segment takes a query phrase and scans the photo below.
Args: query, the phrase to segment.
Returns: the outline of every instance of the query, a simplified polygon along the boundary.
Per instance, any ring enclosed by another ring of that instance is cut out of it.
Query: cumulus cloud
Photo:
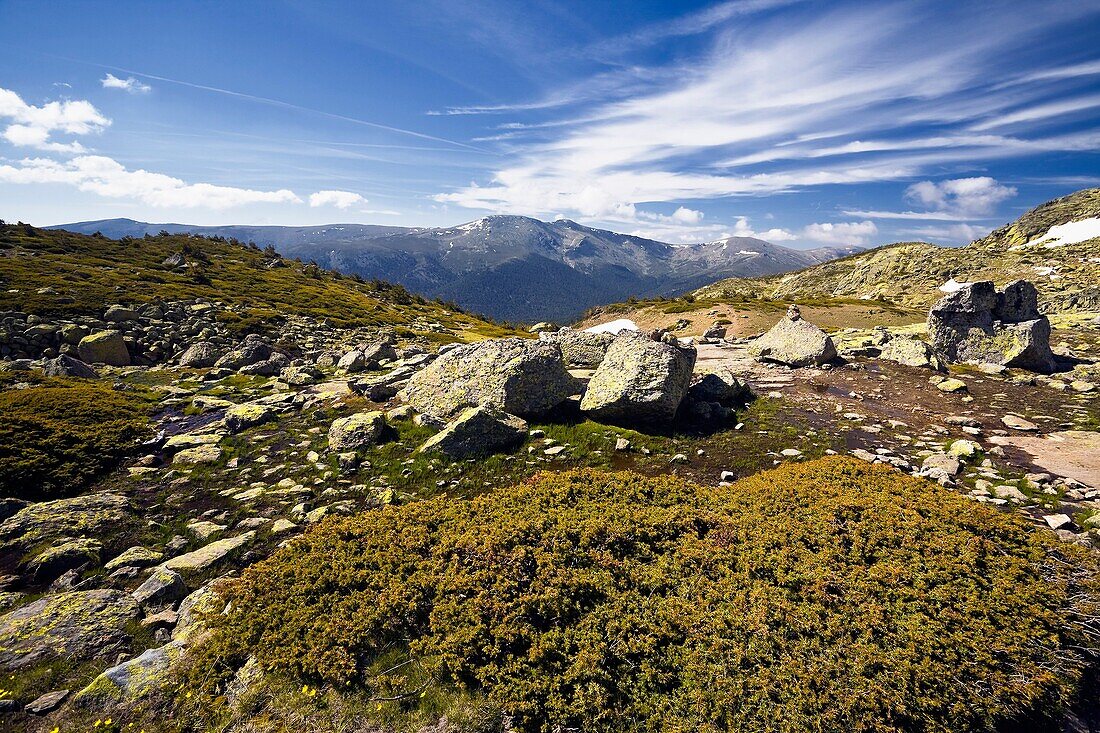
[[[143,94],[151,91],[152,87],[131,76],[124,79],[116,77],[112,73],[107,73],[105,77],[100,80],[103,88],[112,89],[118,89],[131,94]]]
[[[998,204],[1016,195],[1017,191],[1014,187],[1004,186],[991,177],[975,177],[946,180],[938,182],[927,180],[911,185],[906,191],[906,199],[912,203],[924,206],[933,210],[963,217],[978,217],[992,213]]]
[[[309,196],[309,205],[314,208],[327,206],[331,206],[342,210],[347,209],[354,205],[368,202],[361,195],[352,192],[337,190],[323,190],[314,193]]]
[[[109,157],[84,155],[63,162],[45,158],[31,158],[20,161],[18,165],[0,165],[0,182],[19,184],[64,184],[73,186],[80,190],[111,198],[124,198],[139,201],[152,206],[166,207],[223,209],[247,204],[264,203],[301,203],[301,199],[290,190],[262,191],[203,183],[189,183],[167,175],[141,170],[129,170]]]
[[[41,106],[28,105],[15,91],[0,88],[0,119],[9,121],[2,133],[3,139],[14,146],[27,147],[54,152],[78,154],[86,151],[79,142],[62,143],[51,140],[52,134],[84,135],[100,132],[112,123],[87,100],[67,100],[50,102]]]
[[[806,239],[825,244],[838,245],[859,244],[863,245],[868,244],[871,236],[877,234],[878,230],[874,222],[868,220],[860,222],[835,223],[813,223],[804,228],[802,234]]]

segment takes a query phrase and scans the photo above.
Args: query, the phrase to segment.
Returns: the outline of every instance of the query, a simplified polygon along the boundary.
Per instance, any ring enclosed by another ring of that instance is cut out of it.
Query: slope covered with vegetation
[[[272,684],[306,684],[294,713],[278,712],[269,692],[260,691],[236,710],[261,730],[315,717],[332,725],[383,723],[402,728],[446,716],[465,730],[499,729],[502,715],[521,731],[580,729],[588,731],[985,731],[1019,726],[1042,731],[1078,692],[1085,661],[1077,650],[1090,645],[1100,598],[1095,555],[1027,529],[1023,521],[887,468],[839,457],[774,469],[725,487],[705,488],[676,478],[584,471],[550,474],[469,500],[437,499],[331,520],[247,571],[225,591],[232,603],[192,669],[189,689],[207,704],[207,715],[224,716],[226,683],[250,655]]]
[[[694,296],[705,299],[723,299],[741,295],[791,300],[824,297],[851,297],[888,300],[925,309],[942,295],[938,287],[951,278],[960,282],[991,280],[1002,284],[1019,278],[1034,281],[1040,291],[1040,299],[1050,311],[1100,309],[1100,261],[1097,257],[1100,239],[1056,246],[1028,245],[1054,226],[1100,216],[1100,189],[1086,189],[1037,207],[1015,221],[962,248],[949,248],[918,242],[897,243],[788,274],[760,278],[723,280],[695,291]]]
[[[23,224],[0,224],[0,309],[49,316],[100,313],[111,303],[133,304],[203,298],[237,307],[245,319],[273,322],[286,315],[299,315],[322,319],[337,327],[372,326],[415,327],[430,321],[458,331],[470,331],[485,335],[502,335],[508,331],[454,307],[413,295],[401,287],[380,281],[366,281],[321,269],[315,264],[281,259],[275,252],[230,239],[165,234],[116,240],[55,230],[43,230]]]

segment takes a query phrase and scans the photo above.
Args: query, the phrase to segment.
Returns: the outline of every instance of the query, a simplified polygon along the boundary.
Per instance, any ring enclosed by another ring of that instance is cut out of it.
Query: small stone
[[[1060,513],[1044,516],[1044,520],[1051,529],[1056,530],[1065,529],[1073,526],[1073,521],[1068,515]]]
[[[631,442],[624,438],[618,438],[615,443],[614,450],[621,452],[630,450],[631,446]]]
[[[1005,426],[1016,430],[1028,432],[1033,432],[1039,430],[1038,425],[1014,414],[1007,414],[1000,419]]]
[[[70,692],[68,689],[64,689],[47,693],[42,695],[24,707],[25,712],[36,715],[44,715],[56,709],[68,696]]]
[[[952,378],[948,378],[936,384],[938,390],[949,393],[954,393],[967,390],[967,385],[959,379]]]

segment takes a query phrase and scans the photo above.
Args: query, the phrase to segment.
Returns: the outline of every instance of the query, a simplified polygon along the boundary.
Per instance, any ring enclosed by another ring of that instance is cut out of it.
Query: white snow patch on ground
[[[946,293],[952,293],[957,291],[970,284],[971,283],[964,283],[956,281],[953,277],[939,287],[939,290]]]
[[[635,331],[640,330],[634,321],[627,319],[619,319],[607,323],[601,324],[585,329],[585,332],[592,333],[608,333],[617,334],[623,331]]]
[[[1056,272],[1056,268],[1049,266],[1033,266],[1033,268],[1038,275],[1043,276],[1047,276],[1051,275]]]
[[[1046,248],[1051,248],[1083,242],[1100,236],[1100,218],[1090,218],[1051,227],[1045,235],[1028,243],[1028,246],[1043,244]]]
[[[747,250],[739,250],[738,254],[743,255],[757,255],[761,254],[761,253],[757,251]]]

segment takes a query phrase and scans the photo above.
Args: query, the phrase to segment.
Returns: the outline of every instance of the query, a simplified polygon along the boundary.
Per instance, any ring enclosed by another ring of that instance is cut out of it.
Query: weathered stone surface
[[[581,369],[596,368],[603,360],[615,336],[609,333],[593,333],[567,328],[563,328],[555,332],[539,332],[539,339],[557,344],[561,350],[564,362],[568,367]]]
[[[895,362],[907,366],[933,369],[939,371],[944,369],[943,363],[929,344],[916,337],[894,335],[882,345],[879,358]]]
[[[212,343],[203,341],[193,344],[179,356],[179,366],[187,368],[206,368],[213,367],[222,355],[222,350]]]
[[[927,324],[933,348],[950,361],[998,364],[1048,373],[1057,366],[1049,345],[1050,328],[1048,319],[1038,313],[1036,288],[1028,281],[1015,281],[998,292],[991,281],[983,281],[969,284],[945,296],[930,309]]]
[[[1002,422],[1006,427],[1025,432],[1034,432],[1038,430],[1038,425],[1017,415],[1011,414],[1007,414],[1002,417]]]
[[[213,583],[209,583],[190,594],[180,603],[177,622],[172,634],[173,640],[186,644],[191,644],[198,640],[206,630],[203,617],[223,611],[227,603],[214,587]]]
[[[43,694],[30,703],[24,708],[25,712],[35,715],[44,715],[56,709],[68,696],[70,692],[67,688]]]
[[[936,384],[937,389],[943,392],[951,393],[967,391],[967,385],[959,379],[953,378],[949,378],[941,381]]]
[[[238,348],[227,352],[215,362],[215,367],[231,369],[237,371],[244,367],[267,361],[273,353],[271,346],[255,335],[248,335]]]
[[[453,458],[464,458],[488,454],[513,447],[521,443],[527,434],[528,424],[520,418],[486,406],[481,406],[466,409],[442,430],[419,447],[419,452],[439,451]]]
[[[81,339],[78,345],[78,353],[81,360],[87,363],[100,363],[112,366],[128,366],[131,362],[129,353],[121,331],[113,330],[105,330],[88,335]]]
[[[791,307],[787,316],[782,319],[770,330],[749,345],[749,352],[760,361],[774,362],[794,367],[802,367],[823,364],[837,358],[837,352],[832,339],[821,329],[801,318],[797,308]]]
[[[752,393],[748,385],[729,366],[723,365],[710,372],[704,374],[688,389],[688,398],[697,402],[716,402],[724,405],[728,405],[746,398]]]
[[[108,322],[119,323],[123,323],[137,320],[138,316],[137,312],[131,308],[120,305],[111,305],[104,314],[104,320]]]
[[[132,592],[133,598],[143,606],[159,607],[183,598],[187,593],[187,586],[180,574],[164,567],[157,567],[152,573],[139,587]]]
[[[129,643],[131,638],[127,630],[128,625],[140,617],[140,609],[137,602],[128,594],[114,590],[89,590],[48,595],[0,617],[0,669],[15,672],[54,658],[61,658],[76,664],[92,659],[113,657]]]
[[[132,566],[135,567],[144,567],[158,563],[163,559],[163,553],[141,546],[135,546],[129,548],[110,561],[104,566],[107,571],[112,571],[122,567]]]
[[[595,420],[615,424],[651,423],[672,420],[689,387],[697,353],[693,347],[681,347],[650,340],[641,336],[627,335],[616,338],[609,348],[604,360],[594,373],[579,406]]]
[[[385,417],[383,413],[378,411],[369,411],[334,420],[331,424],[328,433],[328,444],[330,449],[337,452],[359,450],[375,445],[379,439],[385,427]]]
[[[162,647],[148,649],[139,656],[107,669],[73,697],[73,704],[82,707],[104,708],[122,702],[139,700],[171,682],[171,668],[182,656],[184,646],[178,642],[170,642]]]
[[[122,494],[100,493],[65,499],[33,504],[22,509],[0,524],[0,541],[18,543],[29,546],[50,538],[77,535],[90,535],[97,536],[111,529],[123,527],[133,522],[134,516],[130,502]]]
[[[182,450],[173,457],[173,463],[178,464],[189,465],[209,463],[215,462],[221,458],[222,454],[221,448],[213,444],[204,444]]]
[[[358,349],[353,349],[342,356],[336,364],[337,369],[342,373],[349,374],[359,373],[365,369],[365,362],[362,351]]]
[[[67,355],[63,354],[46,362],[42,370],[46,376],[59,377],[71,377],[87,379],[93,379],[98,378],[98,374],[94,369],[84,362]]]
[[[486,405],[523,418],[536,417],[547,413],[579,390],[578,382],[569,374],[563,361],[560,347],[552,342],[513,338],[488,340],[451,349],[413,376],[401,394],[403,400],[419,412],[438,419],[449,419],[468,407]]]
[[[282,369],[278,377],[291,386],[305,386],[313,383],[322,378],[323,374],[315,367],[307,365],[303,366],[292,366]]]
[[[395,338],[390,334],[386,334],[370,342],[361,346],[360,350],[365,368],[370,369],[378,368],[381,362],[398,360],[398,355],[395,346]]]
[[[170,559],[163,563],[162,567],[180,572],[188,572],[204,570],[214,565],[252,541],[255,537],[255,531],[250,531],[234,537],[218,540],[196,550]]]
[[[97,540],[84,538],[65,541],[44,549],[28,563],[27,568],[37,583],[49,582],[69,570],[92,564],[98,565],[102,551],[102,544]]]
[[[253,402],[235,405],[227,410],[224,419],[225,426],[230,434],[235,434],[247,429],[275,419],[276,413],[274,409],[262,404]]]

